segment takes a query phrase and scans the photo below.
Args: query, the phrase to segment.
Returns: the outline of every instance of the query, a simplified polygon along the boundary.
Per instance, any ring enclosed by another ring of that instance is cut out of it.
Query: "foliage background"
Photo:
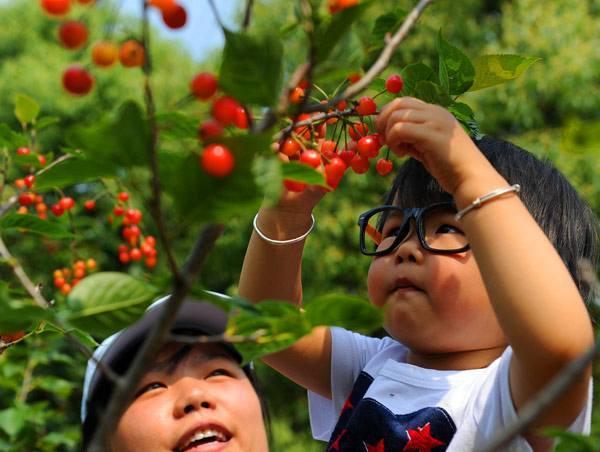
[[[436,67],[435,38],[440,27],[447,39],[471,57],[488,53],[515,53],[543,58],[515,82],[467,95],[464,99],[475,111],[483,132],[509,139],[540,156],[551,159],[563,170],[596,211],[600,213],[600,96],[600,37],[597,26],[600,21],[600,0],[555,0],[549,3],[530,0],[466,0],[459,2],[439,1],[429,8],[402,48],[394,56],[392,72],[414,61],[424,61]],[[142,99],[141,73],[117,67],[96,74],[97,86],[91,95],[80,99],[68,96],[61,89],[59,75],[69,61],[88,58],[83,54],[65,52],[55,41],[55,22],[42,15],[36,1],[16,0],[0,7],[0,100],[0,120],[17,128],[12,101],[16,92],[25,93],[40,102],[44,116],[58,116],[61,121],[39,137],[48,153],[65,145],[64,133],[73,124],[93,122],[127,98]],[[46,334],[19,344],[0,357],[0,450],[77,450],[81,384],[85,362],[59,335]],[[327,196],[316,212],[317,228],[306,244],[303,276],[306,300],[323,293],[338,291],[366,296],[365,277],[369,262],[357,252],[357,214],[380,201],[390,181],[371,172],[366,176],[348,175],[334,195]],[[261,365],[259,371],[271,409],[275,451],[321,451],[323,446],[310,439],[304,392]],[[202,63],[194,63],[184,51],[171,44],[153,38],[154,84],[159,111],[173,109],[177,101],[186,94],[188,81],[197,70],[218,67],[219,54],[211,55]],[[227,230],[212,253],[201,277],[203,287],[234,295],[251,226],[250,216],[241,216],[227,224]],[[411,1],[380,0],[369,9],[356,31],[349,34],[330,57],[331,66],[341,77],[368,64],[380,47],[372,35],[375,19],[384,12],[407,11],[415,4]],[[257,0],[252,28],[281,30],[285,45],[285,69],[288,74],[304,57],[302,31],[290,25],[294,20],[293,2]],[[36,280],[50,281],[52,269],[62,266],[69,256],[64,243],[14,235],[5,240]],[[81,226],[85,229],[85,246],[103,268],[119,269],[115,238],[102,236],[105,230],[91,218]],[[104,34],[104,24],[113,17],[112,2],[104,1],[89,18],[93,38]],[[177,256],[183,259],[198,230],[183,223],[177,231]],[[137,32],[135,21],[120,17],[117,32],[123,37]],[[143,187],[143,177],[132,172],[122,178]],[[185,112],[201,114],[203,107],[196,104],[184,105]],[[600,437],[600,420],[595,409],[593,433]],[[9,267],[0,267],[2,279],[9,278]]]

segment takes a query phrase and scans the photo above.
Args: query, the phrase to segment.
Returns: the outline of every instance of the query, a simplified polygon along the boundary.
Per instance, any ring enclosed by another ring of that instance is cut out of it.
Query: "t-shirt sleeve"
[[[332,399],[327,399],[308,390],[309,411],[312,434],[315,439],[328,441],[335,426],[340,413],[346,399],[349,395],[358,376],[369,360],[373,356],[385,346],[385,340],[369,337],[340,328],[331,327],[332,343],[331,376]]]
[[[474,404],[474,409],[472,414],[476,420],[473,424],[477,430],[474,448],[479,444],[488,444],[498,433],[511,426],[519,419],[513,403],[510,389],[509,376],[510,363],[512,355],[512,350],[509,346],[500,359],[497,373],[484,384],[476,394],[472,394],[478,402]],[[592,384],[590,380],[588,398],[586,404],[575,420],[568,429],[571,432],[589,434],[591,426],[592,392]],[[522,436],[518,436],[506,450],[513,451],[533,451],[527,442]]]

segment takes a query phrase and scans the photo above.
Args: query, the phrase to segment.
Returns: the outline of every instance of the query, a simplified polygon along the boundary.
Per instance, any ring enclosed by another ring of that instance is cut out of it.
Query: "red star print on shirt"
[[[409,440],[403,450],[404,451],[409,451],[430,452],[433,447],[444,445],[445,443],[436,439],[431,436],[430,428],[430,424],[426,423],[423,427],[419,427],[415,430],[411,429],[407,430],[407,433]]]
[[[385,448],[384,439],[382,438],[377,444],[373,445],[366,444],[367,450],[369,452],[384,452]]]
[[[333,451],[339,451],[340,447],[340,445],[339,443],[341,439],[345,434],[347,431],[346,429],[342,430],[342,431],[331,445],[328,450]]]

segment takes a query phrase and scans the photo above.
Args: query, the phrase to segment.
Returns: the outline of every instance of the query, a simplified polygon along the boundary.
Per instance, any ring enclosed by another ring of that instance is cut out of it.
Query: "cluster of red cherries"
[[[145,49],[139,41],[134,39],[128,39],[120,43],[115,42],[109,39],[104,39],[94,42],[91,46],[91,61],[98,68],[112,67],[118,60],[123,67],[130,68],[143,66],[145,59]],[[85,22],[80,19],[68,19],[62,21],[57,30],[58,40],[67,50],[78,50],[88,46],[89,30]],[[73,64],[64,71],[62,77],[62,83],[65,90],[73,95],[80,96],[87,95],[94,87],[94,77],[86,66],[79,64]],[[164,23],[169,27],[174,29],[183,27],[187,20],[186,10],[174,0],[148,0],[148,4],[161,12]],[[44,12],[52,17],[62,19],[70,13],[73,5],[77,3],[84,6],[92,6],[96,0],[40,0],[40,5]]]
[[[60,269],[56,269],[53,273],[53,285],[64,295],[68,295],[75,286],[84,278],[89,274],[97,270],[97,263],[93,258],[89,258],[86,260],[82,260],[82,259],[75,261],[70,268],[66,267]]]

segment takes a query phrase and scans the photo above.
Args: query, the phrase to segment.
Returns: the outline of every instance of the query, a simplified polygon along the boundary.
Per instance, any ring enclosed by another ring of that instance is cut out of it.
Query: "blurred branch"
[[[254,0],[246,0],[246,5],[242,27],[245,31],[249,26],[251,21],[252,11],[254,4]]]
[[[217,22],[224,34],[226,34],[227,29],[226,29],[218,11],[218,10],[214,2],[214,0],[208,0],[211,9]]]
[[[140,349],[137,353],[127,373],[116,381],[114,390],[110,401],[102,417],[88,450],[95,452],[103,452],[107,450],[105,446],[110,434],[115,431],[118,421],[133,397],[133,389],[142,376],[147,366],[159,351],[167,336],[179,309],[214,244],[223,231],[224,226],[219,224],[209,224],[202,232],[198,238],[182,270],[181,278],[174,280],[173,292],[165,303],[166,305],[161,317],[149,333]]]

